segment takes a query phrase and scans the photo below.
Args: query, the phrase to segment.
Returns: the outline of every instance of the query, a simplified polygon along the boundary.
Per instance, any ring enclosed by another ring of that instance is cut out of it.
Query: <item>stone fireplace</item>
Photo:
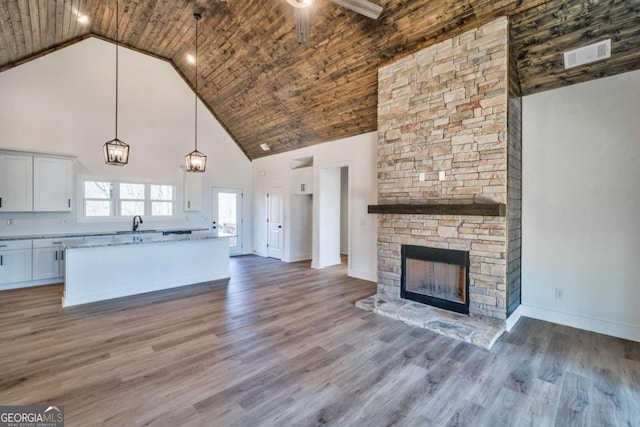
[[[501,324],[520,304],[521,104],[517,71],[509,51],[509,27],[507,17],[499,19],[401,59],[379,70],[378,131],[378,205],[370,206],[369,213],[378,213],[378,298],[400,299],[406,273],[403,269],[402,247],[412,246],[464,252],[468,257],[468,302],[468,313],[473,317],[493,318]]]

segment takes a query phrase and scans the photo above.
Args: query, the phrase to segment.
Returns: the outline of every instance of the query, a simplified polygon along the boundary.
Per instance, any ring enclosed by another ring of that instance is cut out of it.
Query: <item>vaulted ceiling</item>
[[[524,95],[640,68],[640,0],[457,0],[373,0],[384,8],[379,20],[371,20],[326,0],[316,0],[311,7],[311,40],[303,45],[296,41],[293,7],[284,0],[120,0],[120,40],[126,46],[170,61],[191,86],[194,80],[194,67],[187,59],[187,54],[193,54],[195,31],[193,12],[200,12],[199,94],[204,102],[250,159],[375,130],[377,126],[377,69],[397,58],[504,15],[511,16],[512,45]],[[115,0],[0,0],[0,72],[89,36],[115,40]],[[612,37],[612,59],[565,71],[561,52]],[[90,18],[87,24],[78,23],[79,14]],[[266,142],[272,149],[265,153],[259,146]]]

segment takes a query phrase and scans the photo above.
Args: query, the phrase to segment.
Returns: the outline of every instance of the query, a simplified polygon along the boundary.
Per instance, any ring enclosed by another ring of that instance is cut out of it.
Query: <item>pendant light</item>
[[[196,21],[195,54],[195,150],[190,153],[185,157],[187,172],[194,172],[201,173],[205,171],[207,159],[207,156],[197,150],[197,143],[198,133],[197,129],[198,117],[197,113],[198,99],[198,23],[201,18],[201,14],[195,13],[194,17]]]
[[[123,166],[128,163],[129,151],[129,145],[118,139],[118,49],[119,27],[119,0],[116,0],[116,36],[115,40],[116,50],[116,75],[115,84],[116,88],[115,93],[115,138],[112,140],[105,143],[103,147],[104,149],[104,157],[106,165]]]

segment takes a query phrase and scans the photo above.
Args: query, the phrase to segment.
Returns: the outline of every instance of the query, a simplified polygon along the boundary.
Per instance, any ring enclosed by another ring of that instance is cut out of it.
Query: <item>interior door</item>
[[[243,194],[241,189],[225,188],[212,187],[211,207],[212,217],[211,221],[212,230],[222,237],[226,236],[229,237],[231,255],[238,255],[242,253],[242,202]]]
[[[283,209],[284,211],[282,188],[280,187],[272,187],[267,195],[267,227],[268,231],[267,242],[267,256],[278,259],[282,259],[283,255],[284,234],[283,229]]]

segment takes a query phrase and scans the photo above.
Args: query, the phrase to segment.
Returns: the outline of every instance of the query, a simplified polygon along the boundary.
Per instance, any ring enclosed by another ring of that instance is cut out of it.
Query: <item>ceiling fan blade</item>
[[[367,0],[330,0],[334,3],[358,13],[368,17],[372,19],[377,19],[380,15],[383,9],[382,7],[378,5]]]
[[[309,8],[303,8],[295,7],[295,22],[298,42],[303,43],[309,41],[309,33],[310,21]]]

